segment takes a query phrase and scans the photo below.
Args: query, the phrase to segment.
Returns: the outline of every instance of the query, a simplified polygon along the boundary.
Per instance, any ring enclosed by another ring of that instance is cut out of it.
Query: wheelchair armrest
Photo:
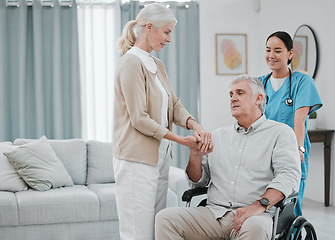
[[[296,201],[298,194],[299,193],[293,193],[288,196],[289,197],[284,198],[276,204],[275,203],[275,207],[278,207],[282,209],[286,204],[287,201],[290,200],[294,199],[294,201]]]
[[[187,190],[183,193],[182,197],[182,201],[185,202],[190,202],[193,197],[196,196],[202,195],[207,193],[207,191],[208,187],[203,187],[199,188],[196,188]]]

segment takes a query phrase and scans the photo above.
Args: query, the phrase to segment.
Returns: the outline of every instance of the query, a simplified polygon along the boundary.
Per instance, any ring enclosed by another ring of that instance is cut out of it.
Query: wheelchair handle
[[[207,193],[208,187],[200,187],[202,188],[198,188],[190,189],[184,192],[184,194],[182,196],[182,201],[185,202],[190,202],[193,197],[196,196],[202,195]]]
[[[298,193],[293,193],[288,196],[289,197],[284,198],[276,204],[275,203],[275,207],[280,208],[282,209],[285,205],[288,200],[292,200],[292,198],[295,204],[297,199]]]

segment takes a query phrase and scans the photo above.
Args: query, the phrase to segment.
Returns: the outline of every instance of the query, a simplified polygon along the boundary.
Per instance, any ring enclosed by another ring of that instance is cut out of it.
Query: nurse
[[[273,120],[287,124],[294,130],[297,140],[301,162],[302,174],[295,212],[296,216],[302,216],[302,201],[305,187],[305,183],[308,175],[308,158],[310,150],[310,143],[307,132],[307,116],[316,111],[323,106],[312,77],[306,74],[299,72],[292,72],[288,66],[291,62],[294,53],[293,48],[293,40],[287,32],[279,31],[271,34],[267,39],[266,43],[265,60],[272,72],[260,78],[264,85],[267,96],[267,104],[265,114],[267,118]]]

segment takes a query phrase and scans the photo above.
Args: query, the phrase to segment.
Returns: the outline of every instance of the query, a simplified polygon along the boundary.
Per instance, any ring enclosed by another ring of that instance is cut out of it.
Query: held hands
[[[182,145],[184,145],[190,148],[196,148],[198,147],[198,143],[196,138],[193,136],[185,136],[187,137],[183,137]]]
[[[198,143],[198,149],[202,152],[208,152],[206,151],[210,148],[213,148],[212,141],[212,136],[211,132],[206,131],[203,127],[192,119],[189,119],[188,122],[189,127],[192,129],[193,129],[193,135],[197,141]]]
[[[211,152],[212,152],[214,146],[210,139],[206,141],[208,142],[206,146],[200,141],[202,140],[198,141],[197,139],[194,135],[192,136],[188,135],[190,136],[183,137],[182,143],[181,144],[189,147],[191,153],[198,155],[205,155]]]
[[[212,135],[211,133],[206,131],[202,129],[200,130],[194,130],[193,135],[197,140],[198,144],[198,149],[202,152],[207,152],[208,149],[213,147],[212,140]]]
[[[205,155],[206,155],[212,152],[214,147],[214,146],[211,142],[210,145],[207,149],[203,151],[201,149],[201,145],[203,145],[199,142],[196,143],[198,144],[194,147],[189,147],[190,152],[190,156],[196,158],[202,159],[202,156]]]

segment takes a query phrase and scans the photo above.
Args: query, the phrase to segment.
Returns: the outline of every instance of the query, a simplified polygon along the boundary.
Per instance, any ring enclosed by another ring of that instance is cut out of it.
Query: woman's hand
[[[193,136],[186,136],[186,137],[178,135],[170,131],[168,131],[168,133],[163,137],[166,139],[177,142],[178,143],[186,146],[190,148],[198,148],[198,143],[197,139]]]
[[[185,136],[187,137],[182,137],[182,139],[180,143],[181,144],[193,149],[198,147],[198,143],[197,139],[193,136]]]

